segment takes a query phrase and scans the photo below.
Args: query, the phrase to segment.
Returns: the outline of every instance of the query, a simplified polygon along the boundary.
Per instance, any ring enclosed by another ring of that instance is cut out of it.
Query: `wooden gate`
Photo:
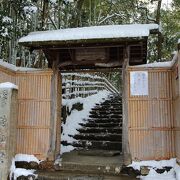
[[[129,140],[130,152],[133,159],[143,160],[152,159],[165,159],[170,158],[175,156],[174,133],[173,101],[172,80],[172,67],[154,68],[136,67],[132,67],[128,69],[128,82],[129,86],[128,91],[128,118]],[[148,95],[131,95],[130,88],[130,72],[140,72],[138,71],[148,72]]]

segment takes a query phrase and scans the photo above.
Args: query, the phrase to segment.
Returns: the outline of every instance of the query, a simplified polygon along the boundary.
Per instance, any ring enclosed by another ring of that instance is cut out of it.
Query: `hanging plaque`
[[[132,96],[135,96],[148,95],[148,72],[146,71],[134,71],[130,72],[130,92]]]

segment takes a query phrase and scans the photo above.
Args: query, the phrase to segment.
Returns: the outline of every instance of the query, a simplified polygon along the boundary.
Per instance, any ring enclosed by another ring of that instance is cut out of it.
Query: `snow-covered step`
[[[96,106],[100,105],[103,106],[120,106],[121,104],[121,102],[117,103],[113,103],[112,101],[112,103],[108,102],[106,103],[101,104],[97,103]]]
[[[92,108],[92,111],[107,111],[105,110],[110,111],[122,111],[122,108],[120,107],[108,107],[110,106],[105,107],[99,106],[95,106],[97,107]]]
[[[105,114],[108,115],[116,115],[117,114],[118,115],[122,113],[122,111],[118,110],[113,110],[115,109],[111,110],[106,110],[108,111],[104,110],[98,111],[99,110],[95,111],[91,111],[90,114],[93,115]]]
[[[82,148],[89,149],[94,149],[109,150],[113,150],[122,151],[122,142],[118,141],[94,141],[82,140],[78,142],[74,142],[72,145],[75,147],[82,149]]]
[[[81,123],[79,124],[83,127],[122,127],[122,123],[120,122],[115,122],[101,123],[87,122],[89,123]]]
[[[90,123],[100,123],[98,124],[103,123],[113,123],[111,122],[116,123],[117,123],[117,119],[115,118],[110,118],[112,119],[108,118],[102,118],[100,119],[96,118],[93,118],[85,120],[84,124],[85,123],[87,122]]]
[[[96,115],[89,115],[90,118],[122,118],[122,114],[98,114]]]
[[[73,141],[65,141],[67,140],[62,141],[62,144],[66,146],[69,145],[73,146],[76,149],[84,149],[103,150],[107,150],[111,151],[113,150],[122,151],[122,102],[121,97],[118,96],[114,94],[106,100],[104,102],[98,103],[89,111],[89,116],[82,121],[78,123],[81,127],[80,127],[76,129],[79,133],[74,134],[70,134],[68,135],[70,139],[73,139]]]
[[[101,140],[106,141],[113,141],[111,142],[116,141],[120,141],[118,140],[122,139],[122,134],[118,134],[102,133],[103,134],[95,133],[89,133],[91,134],[84,133],[80,133],[82,134],[78,134],[72,137],[75,139],[80,140],[90,140],[103,141]]]
[[[87,128],[76,129],[81,133],[122,133],[122,127],[112,127],[114,128],[110,127],[103,127],[105,128],[99,127],[90,128],[92,127],[85,127]]]

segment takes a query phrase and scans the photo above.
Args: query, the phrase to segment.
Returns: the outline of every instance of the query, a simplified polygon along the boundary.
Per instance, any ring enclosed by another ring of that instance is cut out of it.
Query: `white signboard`
[[[130,72],[130,91],[131,95],[137,96],[140,95],[148,95],[148,72],[146,71],[132,71],[134,72]]]

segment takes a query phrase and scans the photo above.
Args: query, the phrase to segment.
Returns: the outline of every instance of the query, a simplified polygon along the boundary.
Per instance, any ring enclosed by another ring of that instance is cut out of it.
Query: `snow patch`
[[[16,65],[10,64],[6,62],[1,59],[0,60],[0,66],[2,66],[2,67],[16,72],[17,71],[38,71],[43,69],[28,68],[26,67],[17,67],[15,66]]]
[[[37,11],[37,7],[35,6],[25,6],[23,9],[26,14],[31,13],[36,13]]]
[[[174,52],[174,56],[172,60],[171,61],[161,62],[156,62],[147,64],[132,66],[135,67],[140,67],[149,68],[147,67],[152,68],[157,68],[155,67],[159,68],[163,67],[161,68],[166,67],[172,67],[176,61],[178,56],[178,53],[176,52]]]
[[[137,162],[133,161],[132,164],[131,164],[127,167],[131,167],[136,170],[140,170],[141,166],[147,166],[151,168],[155,168],[162,169],[164,167],[170,167],[174,168],[176,165],[176,158],[171,158],[173,159],[168,160],[154,161],[156,160],[145,161],[141,161]]]
[[[140,179],[143,180],[166,180],[164,179],[171,180],[180,180],[180,166],[176,163],[176,159],[174,158],[173,158],[169,160],[154,161],[156,160],[146,161],[135,162],[133,161],[131,165],[127,166],[130,167],[131,167],[136,170],[140,170],[141,166],[145,166],[149,167],[150,170],[148,175],[146,176],[140,176]],[[163,169],[163,167],[171,167],[173,168],[169,171],[167,172],[166,170],[164,173],[160,174],[156,172],[156,169]]]
[[[66,146],[61,145],[61,152],[59,153],[63,154],[67,152],[73,151],[74,149],[74,147],[70,145]]]
[[[15,84],[8,82],[4,82],[6,83],[0,83],[0,88],[5,89],[18,89],[18,88]]]
[[[176,165],[174,169],[175,169],[176,177],[177,180],[180,180],[180,166],[178,165]]]
[[[16,168],[13,173],[14,173],[14,179],[12,180],[16,180],[19,176],[27,176],[31,175],[36,177],[37,179],[37,175],[34,174],[35,170],[28,170],[21,168]]]
[[[34,178],[37,178],[37,175],[33,173],[35,173],[35,170],[28,170],[21,168],[16,168],[15,163],[15,161],[21,161],[30,162],[34,161],[32,162],[37,162],[39,164],[40,161],[33,155],[22,154],[18,154],[15,156],[16,157],[12,159],[12,163],[10,169],[10,179],[16,180],[18,177],[23,176],[27,176],[31,175],[36,177]]]
[[[120,38],[133,37],[131,38],[138,37],[145,37],[149,36],[150,30],[153,29],[157,29],[160,27],[156,24],[129,24],[127,25],[116,25],[96,26],[87,27],[75,28],[62,29],[58,30],[46,31],[33,32],[26,36],[21,38],[19,41],[20,43],[24,42],[49,41],[61,41],[74,40],[78,40],[83,39],[81,40],[92,39],[113,38]],[[135,28],[135,31],[131,30]]]
[[[154,169],[150,169],[150,171],[148,175],[146,176],[141,176],[140,179],[143,180],[167,180],[165,179],[170,180],[176,180],[175,173],[174,169],[172,169],[168,172],[165,171],[164,173],[160,174],[157,173]]]
[[[51,0],[49,1],[53,4],[55,4],[57,0]]]
[[[83,104],[83,110],[79,112],[78,110],[73,110],[69,116],[67,117],[66,122],[65,124],[62,124],[63,130],[61,137],[61,140],[64,141],[71,143],[76,140],[74,140],[72,137],[69,137],[78,133],[77,129],[81,127],[79,124],[84,122],[84,119],[86,119],[90,116],[89,115],[90,110],[94,107],[96,103],[100,103],[106,100],[109,94],[110,95],[111,93],[109,91],[103,90],[94,95],[89,96],[85,98],[79,98],[78,101]],[[67,148],[63,146],[61,147],[61,151],[69,152],[68,150],[72,151],[70,150],[73,148],[69,147],[68,146],[67,149],[63,149],[65,148]],[[71,101],[64,101],[63,104],[64,104],[67,102],[69,103],[67,103],[71,108],[75,100],[72,100],[72,103]]]
[[[16,154],[15,157],[15,161],[19,161],[32,162],[37,162],[39,165],[40,161],[33,155],[23,154]]]
[[[8,16],[4,16],[2,19],[2,22],[5,23],[12,23],[13,20],[9,17]]]

